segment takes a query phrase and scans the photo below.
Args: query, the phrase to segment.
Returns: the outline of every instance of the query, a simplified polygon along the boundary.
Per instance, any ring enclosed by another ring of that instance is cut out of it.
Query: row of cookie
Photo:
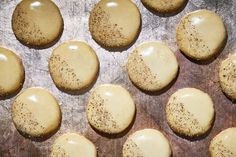
[[[131,44],[138,36],[141,23],[141,16],[139,11],[136,5],[132,1],[128,0],[100,0],[95,6],[91,12],[89,20],[89,29],[93,38],[100,44],[107,47],[114,48],[121,47],[125,47]],[[13,14],[12,21],[12,26],[14,33],[19,41],[26,45],[30,47],[40,48],[44,48],[50,46],[56,42],[61,35],[63,31],[63,19],[59,9],[51,0],[22,0],[16,7]],[[142,0],[143,4],[149,8],[157,12],[162,13],[174,13],[184,6],[187,2],[187,0],[180,0],[166,3],[166,1],[157,2],[149,0]]]
[[[76,93],[85,90],[95,82],[98,75],[99,67],[99,60],[94,50],[90,46],[83,42],[75,41],[70,41],[62,44],[54,50],[49,60],[49,69],[51,77],[58,88],[69,93]],[[173,52],[165,44],[158,42],[147,42],[138,46],[129,56],[126,67],[129,77],[134,84],[142,90],[149,91],[159,91],[167,86],[176,78],[178,71],[178,62]],[[20,58],[11,51],[0,47],[0,61],[1,67],[0,76],[1,80],[0,85],[0,96],[3,97],[13,94],[18,91],[23,84],[24,80],[24,68]],[[236,66],[236,55],[231,55],[221,63],[219,75],[221,87],[226,95],[234,101],[236,98],[235,78],[234,78]],[[11,68],[14,72],[8,70]]]
[[[136,5],[131,0],[101,0],[95,5],[90,14],[89,21],[89,29],[94,40],[101,45],[107,48],[123,48],[133,43],[138,36],[141,26],[141,15]],[[15,35],[22,43],[32,47],[36,47],[40,48],[49,46],[59,38],[63,30],[63,19],[57,6],[51,0],[42,0],[38,1],[34,0],[29,1],[25,0],[18,4],[13,14],[12,27]],[[189,57],[198,60],[206,60],[216,56],[224,46],[227,38],[227,33],[223,21],[218,15],[211,11],[205,10],[199,10],[187,14],[181,21],[178,26],[176,36],[179,47],[182,52]],[[168,12],[168,10],[172,11],[186,3],[186,0],[182,0],[167,2],[159,2],[147,0],[141,1],[148,7],[160,12]]]
[[[12,104],[12,118],[15,126],[22,135],[35,140],[43,140],[48,138],[52,135],[59,129],[62,117],[60,108],[57,101],[54,96],[47,91],[41,88],[29,88],[19,94]],[[93,90],[89,98],[86,108],[86,112],[87,118],[91,126],[96,130],[109,134],[117,134],[122,132],[130,126],[135,116],[135,104],[129,92],[119,85],[105,84],[97,87]],[[194,137],[202,135],[209,131],[212,126],[215,112],[213,103],[209,95],[197,89],[191,88],[183,88],[174,93],[170,98],[166,106],[166,119],[171,129],[178,134],[190,137]],[[169,157],[171,154],[171,148],[167,139],[160,132],[148,129],[137,132],[129,137],[128,141],[124,144],[123,153],[124,157],[141,155],[149,157],[159,155],[157,156]],[[57,156],[63,154],[71,157],[78,154],[85,156],[96,154],[96,152],[93,145],[88,141],[77,135],[73,134],[69,134],[59,137],[56,141],[52,150],[52,155]],[[213,140],[210,147],[212,157],[218,157],[219,154],[224,155],[232,154],[232,157],[236,154],[236,147],[235,143],[236,139],[236,128],[230,129],[222,133]],[[86,142],[84,145],[76,144],[81,142]],[[82,138],[79,142],[78,138]]]

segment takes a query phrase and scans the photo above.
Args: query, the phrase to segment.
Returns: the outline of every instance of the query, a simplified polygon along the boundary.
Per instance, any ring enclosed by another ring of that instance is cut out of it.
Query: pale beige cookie
[[[220,66],[219,76],[220,80],[220,84],[223,91],[229,98],[235,101],[236,99],[236,66],[236,56],[235,54],[228,57],[228,58],[223,61],[222,62]]]
[[[168,140],[162,133],[157,130],[153,129],[145,129],[143,130],[137,131],[131,135],[130,135],[126,141],[123,146],[123,157],[171,157],[171,148]]]
[[[71,42],[66,42],[62,44],[53,51],[52,55],[49,60],[49,68],[50,74],[54,82],[58,88],[68,92],[75,92],[80,91],[87,88],[96,80],[99,69],[99,62],[96,54],[94,50],[88,45],[84,42],[74,41],[69,41]]]
[[[53,144],[51,152],[50,157],[97,157],[97,153],[96,148],[92,142],[83,136],[79,134],[73,133],[66,133],[57,138]]]
[[[236,129],[235,127],[233,128],[229,128],[225,130],[220,133],[212,140],[210,145],[209,150],[211,157],[236,157]]]
[[[205,134],[211,127],[213,122],[214,116],[214,105],[209,95],[200,90],[193,88],[182,88],[184,89],[180,89],[172,95],[171,96],[166,106],[166,115],[167,121],[172,130],[176,132],[181,135],[192,137],[199,136]]]
[[[158,13],[165,14],[172,14],[177,12],[181,10],[186,4],[188,0],[141,0],[142,2],[147,8],[152,10]]]
[[[12,17],[12,28],[14,32],[15,35],[19,41],[28,46],[36,48],[42,48],[50,46],[59,38],[62,33],[63,29],[63,20],[60,12],[58,7],[55,5],[53,1],[49,0],[22,0],[16,7]]]
[[[175,79],[178,72],[178,63],[176,58],[174,54],[165,44],[158,42],[147,42],[138,46],[131,54],[126,65],[127,70],[129,77],[134,84],[140,88],[147,91],[158,91],[162,89],[167,86]]]
[[[131,123],[134,117],[135,113],[135,105],[133,100],[130,94],[127,90],[122,87],[118,85],[109,84],[105,84],[97,87],[95,89],[91,94],[86,108],[86,112],[89,123],[96,129],[102,132],[110,134],[114,134],[119,133],[125,130]]]
[[[220,16],[213,12],[208,10],[199,10],[192,12],[183,17],[177,28],[177,42],[180,49],[185,55],[193,59],[198,60],[206,60],[214,57],[224,47],[227,37],[227,32],[224,24]]]
[[[12,105],[12,117],[15,127],[24,135],[33,139],[42,139],[51,135],[59,128],[61,120],[61,111],[57,101],[54,96],[44,89],[36,87],[27,89],[18,95]]]
[[[101,45],[110,48],[123,48],[129,46],[137,37],[138,36],[141,23],[141,16],[139,11],[135,3],[130,0],[102,0],[97,3],[93,9],[90,14],[89,21],[89,29],[94,40],[100,44]]]
[[[8,96],[15,93],[16,92],[21,88],[24,82],[25,75],[24,71],[24,67],[20,58],[13,52],[12,51],[2,47],[0,47],[0,97],[3,97]]]

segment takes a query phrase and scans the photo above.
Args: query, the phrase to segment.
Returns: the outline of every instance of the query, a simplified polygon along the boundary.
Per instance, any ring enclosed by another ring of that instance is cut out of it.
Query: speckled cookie
[[[19,90],[22,86],[24,82],[25,75],[24,71],[24,67],[20,58],[13,52],[12,51],[2,47],[0,47],[0,99],[2,96],[2,98],[10,95],[13,94]]]
[[[96,54],[94,50],[88,45],[84,42],[74,41],[69,41],[71,42],[66,42],[62,44],[53,51],[52,55],[49,60],[49,68],[50,74],[54,82],[58,88],[64,91],[75,93],[75,92],[80,91],[87,88],[96,80],[99,69],[99,62]]]
[[[180,49],[185,55],[195,60],[207,60],[212,58],[216,56],[221,50],[224,46],[226,42],[227,36],[227,32],[224,24],[220,16],[213,12],[208,10],[199,10],[192,12],[183,17],[177,28],[177,42]]]
[[[159,131],[154,129],[145,129],[143,130],[137,131],[131,135],[130,135],[126,141],[123,146],[123,157],[171,157],[171,148],[169,142],[165,136]]]
[[[61,120],[61,113],[60,108],[57,101],[54,96],[44,89],[36,87],[32,87],[34,88],[29,88],[19,94],[15,100],[12,105],[12,118],[15,126],[19,132],[28,137],[34,139],[43,139],[51,135],[59,128]]]
[[[184,89],[180,89],[172,95],[171,96],[166,106],[166,115],[167,121],[172,130],[178,134],[190,137],[194,137],[202,135],[206,133],[211,127],[213,122],[214,116],[214,105],[209,95],[200,90],[193,88],[182,88]]]
[[[89,29],[94,40],[101,45],[108,48],[124,48],[132,44],[137,37],[138,36],[141,23],[141,16],[139,11],[136,5],[130,0],[102,0],[97,3],[93,9],[90,14],[89,21]]]
[[[236,67],[236,56],[235,54],[230,56],[221,63],[219,72],[220,84],[223,91],[228,97],[234,101],[236,100]]]
[[[13,14],[12,19],[12,28],[15,35],[20,42],[30,47],[39,48],[44,48],[50,46],[55,43],[62,33],[63,29],[63,20],[60,12],[58,7],[55,5],[53,1],[49,0],[22,0],[16,7]]]
[[[143,90],[148,91],[158,91],[162,89],[171,83],[175,78],[178,72],[178,63],[176,58],[174,54],[165,44],[158,42],[147,42],[138,46],[129,57],[128,61],[126,65],[127,71],[129,75],[129,77],[134,84]]]
[[[209,150],[211,157],[236,157],[236,129],[235,127],[233,128],[229,128],[225,130],[220,133],[212,140],[210,145]]]
[[[165,14],[173,14],[179,11],[185,6],[188,0],[141,0],[144,5],[145,6],[149,9],[150,9],[158,13]]]
[[[119,133],[125,130],[131,123],[134,117],[135,113],[135,105],[133,100],[130,94],[127,90],[122,87],[118,85],[109,84],[105,84],[97,87],[95,89],[91,94],[86,108],[86,112],[89,123],[96,129],[102,132],[110,134],[114,134]]]
[[[73,133],[66,133],[57,138],[53,144],[51,152],[50,157],[97,157],[97,153],[96,148],[92,142],[83,136],[79,134]]]

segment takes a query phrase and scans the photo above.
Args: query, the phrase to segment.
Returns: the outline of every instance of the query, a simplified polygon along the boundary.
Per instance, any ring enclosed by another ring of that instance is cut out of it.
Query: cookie
[[[95,52],[90,46],[83,42],[75,41],[69,41],[71,42],[66,42],[62,44],[53,51],[52,55],[49,60],[49,68],[50,74],[54,82],[58,88],[64,91],[72,93],[75,93],[84,89],[87,89],[96,79],[98,74],[99,68],[99,62],[97,56]]]
[[[59,38],[61,35],[63,31],[63,19],[59,9],[54,3],[53,1],[49,0],[22,0],[16,7],[13,14],[12,19],[12,28],[15,35],[18,40],[25,45],[35,48],[44,48],[50,46],[56,42]]]
[[[236,77],[235,79],[236,73],[236,56],[235,54],[230,56],[221,63],[219,73],[220,83],[222,90],[228,97],[234,101],[236,100]]]
[[[225,45],[227,37],[227,34],[225,26],[220,16],[213,12],[208,10],[199,10],[192,12],[183,17],[177,28],[177,42],[180,49],[185,55],[195,60],[207,60],[215,57],[221,50]]]
[[[211,128],[214,118],[214,105],[209,95],[200,90],[193,88],[183,88],[172,94],[166,106],[166,115],[167,121],[172,130],[177,133],[184,136],[189,137],[196,137],[202,135],[203,135]]]
[[[12,105],[12,118],[15,126],[18,131],[27,137],[34,139],[42,139],[46,138],[54,133],[60,127],[61,117],[61,111],[57,101],[53,95],[46,90],[41,88],[35,87],[31,88],[29,88],[24,91],[17,96]]]
[[[108,48],[124,48],[132,44],[136,39],[139,33],[139,31],[141,24],[141,16],[139,11],[136,5],[130,0],[100,0],[95,6],[92,10],[90,14],[89,21],[89,29],[94,40],[101,45]]]
[[[0,98],[2,97],[6,97],[10,95],[15,94],[22,86],[23,85],[25,76],[24,67],[20,58],[13,52],[12,51],[2,47],[0,47],[0,89]]]
[[[174,54],[165,44],[158,42],[147,42],[140,45],[133,51],[129,57],[127,62],[126,67],[129,77],[134,84],[141,89],[147,91],[158,91],[169,85],[176,77],[178,72],[178,63],[176,58]]]
[[[188,0],[141,0],[144,6],[148,8],[149,9],[150,9],[155,12],[163,14],[173,14],[179,12],[186,4]]]
[[[131,123],[134,117],[135,113],[135,105],[133,100],[130,94],[127,90],[122,87],[118,85],[109,84],[106,84],[96,87],[89,98],[88,103],[86,109],[87,118],[91,126],[92,126],[96,129],[104,133],[111,134],[115,134],[120,133],[126,129]]]
[[[75,133],[66,133],[57,138],[53,144],[51,152],[50,157],[97,157],[97,153],[96,148],[92,142],[83,136]]]
[[[229,128],[225,130],[220,133],[212,140],[210,145],[209,150],[211,157],[235,157],[236,155],[236,129],[235,127],[233,128]]]
[[[143,130],[137,131],[131,135],[130,135],[126,141],[123,146],[123,157],[171,157],[171,148],[169,142],[165,136],[159,131],[154,129],[145,129]]]

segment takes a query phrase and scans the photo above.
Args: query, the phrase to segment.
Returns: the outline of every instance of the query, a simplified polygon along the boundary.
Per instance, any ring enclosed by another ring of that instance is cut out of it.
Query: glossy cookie
[[[182,88],[184,89],[180,89],[172,95],[171,96],[166,106],[166,115],[167,121],[172,130],[181,135],[187,136],[190,137],[194,137],[202,135],[206,133],[211,127],[213,122],[214,116],[214,105],[209,95],[200,90],[193,88]]]
[[[0,97],[5,97],[15,93],[16,92],[21,88],[24,82],[25,75],[24,71],[24,67],[20,58],[13,52],[12,51],[2,47],[0,47]]]
[[[176,13],[182,9],[186,4],[188,0],[141,0],[142,2],[147,8],[152,10],[158,13],[165,14],[172,14]]]
[[[236,155],[236,129],[235,127],[233,128],[229,128],[225,130],[220,133],[212,140],[210,145],[209,150],[211,157],[235,157]]]
[[[141,130],[137,131],[131,135],[130,135],[126,141],[123,146],[123,157],[171,157],[171,148],[169,142],[165,136],[159,131],[154,129],[143,129],[145,130]]]
[[[131,54],[126,65],[127,71],[129,75],[129,77],[134,84],[143,90],[148,91],[158,91],[169,85],[176,77],[178,72],[178,63],[174,54],[165,44],[158,42],[147,42],[138,46]]]
[[[219,72],[220,84],[223,91],[229,98],[235,101],[236,99],[236,66],[236,56],[235,54],[230,56],[221,63]]]
[[[99,62],[97,56],[95,52],[90,46],[83,42],[75,41],[69,41],[71,42],[66,42],[62,44],[54,50],[51,57],[50,56],[49,64],[49,68],[50,74],[54,82],[58,88],[68,92],[76,93],[74,92],[80,91],[87,88],[96,80],[99,69]]]
[[[89,29],[94,40],[100,44],[101,45],[108,48],[124,48],[128,46],[133,42],[134,42],[138,35],[141,23],[141,18],[140,13],[136,5],[130,0],[102,0],[97,3],[93,9],[90,14],[89,21]]]
[[[53,1],[49,0],[22,0],[16,7],[13,14],[12,19],[12,27],[15,35],[19,41],[26,45],[30,47],[39,48],[44,48],[50,46],[56,42],[62,33],[63,29],[63,20],[60,12],[58,7],[55,5]]]
[[[54,96],[44,89],[35,87],[27,89],[18,95],[12,105],[12,118],[15,125],[15,126],[19,132],[28,137],[34,139],[44,139],[50,136],[51,135],[59,128],[61,120],[61,113],[60,108],[57,101]]]
[[[192,12],[183,17],[177,28],[177,42],[180,49],[185,55],[193,59],[198,60],[205,60],[210,59],[216,56],[221,50],[224,46],[227,38],[227,34],[225,26],[220,16],[213,12],[208,10],[199,10]]]
[[[97,153],[96,148],[92,142],[87,139],[83,136],[75,133],[66,133],[57,138],[54,143],[52,147],[51,153],[50,157],[97,157]]]
[[[90,124],[96,129],[102,132],[110,134],[114,134],[119,133],[125,130],[131,123],[134,117],[135,113],[135,105],[133,100],[130,94],[127,90],[120,86],[119,85],[105,84],[106,85],[101,85],[99,86],[92,92],[87,104],[86,111],[87,117]]]

